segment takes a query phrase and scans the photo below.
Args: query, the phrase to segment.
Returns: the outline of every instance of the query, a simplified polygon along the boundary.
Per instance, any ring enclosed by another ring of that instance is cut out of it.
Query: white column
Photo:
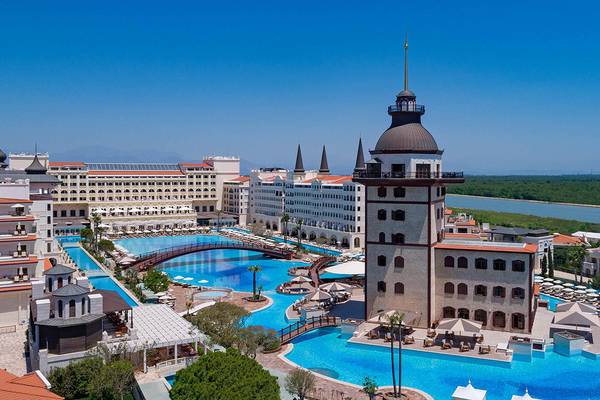
[[[144,373],[147,373],[147,352],[146,348],[144,348],[143,353],[143,369]]]
[[[176,344],[174,349],[175,363],[176,364],[177,364],[178,356],[178,345]]]

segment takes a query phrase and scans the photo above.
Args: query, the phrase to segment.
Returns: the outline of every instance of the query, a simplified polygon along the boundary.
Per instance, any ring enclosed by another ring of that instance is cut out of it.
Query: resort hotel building
[[[52,193],[54,200],[54,216],[56,223],[55,231],[62,233],[79,230],[86,225],[91,214],[99,214],[108,231],[126,231],[132,229],[144,230],[165,228],[176,229],[188,226],[205,225],[213,225],[217,223],[217,210],[221,210],[224,182],[239,177],[239,157],[210,156],[205,158],[202,163],[114,163],[48,162],[48,174],[57,178],[61,183]]]
[[[405,62],[404,90],[397,95],[395,103],[387,108],[392,122],[379,138],[365,167],[354,171],[354,182],[364,186],[365,208],[366,295],[365,308],[366,320],[391,309],[404,314],[406,324],[427,328],[440,319],[458,317],[482,322],[484,329],[530,333],[535,312],[533,277],[538,249],[537,244],[524,242],[498,242],[452,238],[454,233],[473,234],[469,227],[453,226],[457,231],[447,235],[445,228],[446,218],[445,197],[447,185],[464,182],[463,173],[444,171],[442,163],[443,150],[439,148],[434,138],[420,122],[426,107],[417,104],[415,94],[408,89],[408,70]]]
[[[364,187],[360,184],[352,181],[352,175],[331,175],[329,170],[326,151],[323,147],[319,170],[305,170],[300,146],[298,146],[294,171],[276,168],[255,170],[250,175],[250,194],[248,223],[256,224],[274,232],[284,232],[291,236],[299,236],[303,239],[320,240],[329,244],[345,248],[360,249],[364,247]],[[281,221],[284,214],[288,215],[288,222]],[[362,145],[359,143],[359,152],[362,158]]]
[[[44,269],[49,267],[49,258],[58,255],[58,246],[54,239],[52,214],[53,208],[51,192],[59,183],[57,179],[46,174],[43,155],[35,155],[27,161],[22,161],[19,155],[16,162],[12,159],[8,160],[6,154],[0,149],[0,331],[5,332],[13,331],[19,326],[26,326],[28,318],[28,309],[32,280],[41,276]]]
[[[247,224],[247,220],[249,203],[249,196],[250,176],[239,176],[239,177],[223,182],[223,204],[222,211],[228,216],[232,217],[234,222],[237,224],[245,226]]]

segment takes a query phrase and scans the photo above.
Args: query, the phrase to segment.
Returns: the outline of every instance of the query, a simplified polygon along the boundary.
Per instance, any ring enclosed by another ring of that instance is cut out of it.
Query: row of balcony
[[[431,172],[427,171],[407,172],[394,172],[372,171],[357,171],[353,173],[353,178],[370,179],[454,179],[461,180],[465,178],[463,172]]]

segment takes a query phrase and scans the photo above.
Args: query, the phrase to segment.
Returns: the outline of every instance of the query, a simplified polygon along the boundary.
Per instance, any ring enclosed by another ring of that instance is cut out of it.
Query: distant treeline
[[[464,184],[456,185],[449,185],[447,192],[457,194],[516,199],[585,204],[600,205],[600,175],[565,175],[563,176],[466,176]]]
[[[455,213],[459,213],[463,212],[472,216],[480,223],[488,223],[493,226],[497,225],[513,227],[520,227],[532,229],[546,228],[553,233],[559,232],[565,234],[570,234],[579,231],[585,231],[600,232],[600,224],[569,220],[520,214],[491,211],[459,208],[451,207]]]

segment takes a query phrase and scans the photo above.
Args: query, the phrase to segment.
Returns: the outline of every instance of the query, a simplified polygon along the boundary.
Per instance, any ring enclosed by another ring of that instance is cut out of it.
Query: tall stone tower
[[[416,103],[416,96],[408,87],[408,42],[404,42],[405,53],[404,88],[396,97],[395,103],[387,108],[392,119],[390,127],[381,135],[374,149],[370,151],[372,159],[366,163],[366,169],[354,171],[354,181],[364,184],[366,189],[366,277],[366,291],[365,312],[367,320],[381,312],[393,310],[404,313],[406,324],[422,327],[431,325],[434,309],[434,246],[443,236],[443,225],[445,190],[445,184],[463,182],[462,173],[442,173],[442,153],[433,137],[421,124],[421,118],[425,111],[425,107]]]

